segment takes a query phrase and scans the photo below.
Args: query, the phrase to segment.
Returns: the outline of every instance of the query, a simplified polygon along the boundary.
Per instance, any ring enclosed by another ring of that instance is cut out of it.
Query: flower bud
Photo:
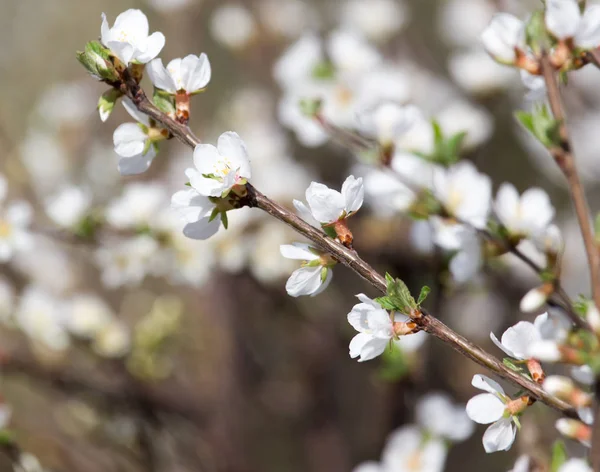
[[[547,300],[549,296],[554,290],[552,284],[545,284],[540,287],[536,287],[525,294],[520,303],[520,310],[525,313],[530,313],[535,312],[539,310],[543,307]]]
[[[590,405],[592,401],[591,396],[587,393],[578,388],[570,378],[562,376],[554,375],[555,376],[550,376],[544,381],[543,386],[544,390],[553,395],[567,402],[577,408],[586,407]]]
[[[580,421],[572,419],[560,418],[555,424],[556,429],[563,435],[566,437],[577,440],[589,447],[591,438],[591,428],[590,428]]]
[[[119,80],[119,76],[115,68],[110,59],[110,51],[102,46],[98,41],[91,41],[87,43],[83,52],[80,51],[76,54],[79,61],[88,71],[92,76],[98,80],[104,80],[108,82],[115,82]]]
[[[118,100],[123,94],[118,89],[112,88],[102,94],[99,99],[97,107],[102,121],[105,122],[108,118],[112,112]]]

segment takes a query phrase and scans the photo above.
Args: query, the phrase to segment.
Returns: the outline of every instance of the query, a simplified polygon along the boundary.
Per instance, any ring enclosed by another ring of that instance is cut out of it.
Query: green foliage
[[[163,112],[169,114],[174,114],[176,111],[175,96],[168,94],[161,90],[155,87],[153,94],[153,103]]]
[[[100,111],[103,121],[105,121],[109,117],[113,110],[119,98],[121,98],[123,94],[119,89],[111,88],[103,93],[100,97],[98,103],[97,107]]]
[[[531,113],[524,111],[519,111],[515,113],[516,119],[537,139],[547,148],[559,147],[561,143],[560,132],[561,123],[553,117],[547,105],[542,105],[537,105]]]
[[[429,294],[431,290],[432,289],[428,286],[423,286],[420,293],[417,301],[417,305],[420,306],[425,300]]]
[[[378,303],[386,310],[397,311],[408,314],[411,310],[418,309],[419,305],[414,299],[405,283],[399,279],[394,279],[390,274],[386,274],[387,289],[385,297],[380,297],[374,300]],[[429,291],[425,287],[421,291],[420,299],[426,297]]]
[[[550,471],[553,472],[557,472],[562,465],[566,462],[568,458],[566,448],[564,444],[561,440],[557,440],[553,445],[552,449],[552,453]]]
[[[447,167],[457,162],[460,158],[460,154],[464,140],[467,135],[465,131],[458,132],[450,136],[445,136],[441,127],[436,120],[432,120],[431,124],[433,129],[434,139],[434,149],[431,154],[415,153],[418,155],[427,160]]]

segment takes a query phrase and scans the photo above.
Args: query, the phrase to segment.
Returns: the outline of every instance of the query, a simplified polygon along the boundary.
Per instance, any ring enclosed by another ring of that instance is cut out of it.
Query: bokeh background
[[[283,93],[273,77],[273,66],[284,51],[308,30],[326,35],[339,27],[358,29],[404,76],[405,101],[417,104],[432,116],[445,113],[448,129],[469,131],[472,141],[464,155],[498,184],[510,180],[521,190],[533,185],[544,188],[552,197],[566,242],[563,278],[571,296],[587,290],[585,259],[565,188],[549,157],[518,129],[511,113],[528,105],[517,72],[494,65],[481,50],[477,37],[496,10],[527,12],[529,2],[473,0],[334,1],[266,0],[228,2],[205,0],[0,0],[0,171],[8,178],[10,199],[25,198],[34,207],[34,247],[0,266],[2,274],[0,360],[2,371],[1,396],[12,413],[8,426],[23,450],[33,454],[45,469],[59,471],[118,471],[347,472],[364,460],[378,460],[390,430],[414,422],[415,403],[427,392],[442,391],[461,404],[475,394],[470,378],[483,370],[433,338],[415,350],[360,364],[348,357],[348,343],[354,333],[345,320],[357,293],[376,294],[348,270],[337,266],[331,287],[317,298],[292,299],[285,294],[285,281],[296,265],[280,256],[278,245],[297,239],[287,228],[250,211],[240,210],[228,231],[208,243],[177,240],[176,249],[146,243],[121,228],[103,228],[94,240],[82,240],[57,227],[46,209],[54,196],[71,184],[85,189],[96,215],[113,206],[144,223],[168,209],[170,195],[185,183],[183,172],[192,155],[175,140],[164,144],[150,171],[138,177],[120,177],[111,132],[129,118],[120,106],[104,125],[94,106],[106,87],[91,80],[75,59],[75,51],[99,36],[101,11],[111,21],[126,8],[140,8],[148,15],[152,31],[162,31],[167,39],[163,59],[207,52],[214,72],[207,91],[192,100],[192,129],[206,142],[214,142],[222,131],[235,130],[246,140],[253,160],[255,184],[262,191],[288,207],[314,179],[338,188],[357,163],[351,151],[336,143],[307,148],[278,121],[278,103]],[[434,289],[425,306],[457,331],[500,356],[488,339],[523,317],[518,310],[518,301],[537,279],[510,257],[488,266],[469,284],[455,285],[445,269],[445,257],[432,249],[424,236],[416,236],[409,218],[366,210],[352,220],[356,250],[377,269],[401,276],[414,291],[425,283]],[[486,455],[481,445],[482,429],[450,449],[446,471],[507,471],[523,451],[544,458],[556,437],[554,413],[538,404],[529,410],[512,451]],[[599,168],[596,162],[600,72],[590,68],[575,73],[567,90],[567,107],[575,139],[575,150],[594,210],[597,206]],[[91,342],[71,334],[57,344],[48,341],[53,319],[92,320],[101,312],[111,314],[110,330]],[[3,456],[0,470],[11,470],[9,456]],[[141,251],[144,264],[126,259]]]

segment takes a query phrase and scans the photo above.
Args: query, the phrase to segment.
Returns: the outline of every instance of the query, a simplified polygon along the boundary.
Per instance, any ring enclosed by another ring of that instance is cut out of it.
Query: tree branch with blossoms
[[[430,221],[437,245],[451,253],[449,269],[460,283],[467,280],[489,259],[512,253],[537,272],[542,282],[522,298],[520,310],[530,314],[553,302],[569,315],[569,321],[545,312],[532,322],[522,321],[505,331],[499,340],[492,332],[491,339],[508,357],[502,361],[448,327],[421,305],[429,292],[424,287],[416,301],[402,280],[378,272],[357,254],[349,220],[362,207],[366,185],[362,178],[347,177],[339,192],[314,181],[306,191],[306,202],[293,201],[297,214],[274,201],[251,184],[252,172],[245,144],[235,131],[221,134],[216,146],[204,143],[189,129],[192,96],[203,91],[211,77],[210,63],[204,54],[172,60],[166,67],[156,58],[165,42],[161,34],[147,35],[147,19],[137,9],[121,13],[112,29],[104,16],[100,41],[90,42],[77,57],[91,74],[111,87],[101,98],[98,105],[102,121],[107,119],[119,99],[137,123],[125,123],[115,130],[114,139],[121,175],[140,174],[149,168],[162,141],[175,137],[193,150],[193,166],[185,171],[188,189],[173,194],[172,208],[184,221],[183,235],[203,241],[229,225],[227,212],[244,207],[257,208],[290,227],[311,242],[280,246],[283,257],[301,261],[301,267],[291,275],[285,287],[290,296],[318,295],[329,285],[335,264],[344,264],[383,295],[376,299],[359,294],[359,301],[348,315],[348,323],[359,332],[349,344],[350,357],[365,361],[379,356],[392,343],[424,330],[475,362],[523,390],[512,399],[496,382],[480,374],[473,377],[472,385],[485,392],[470,399],[466,412],[476,422],[490,425],[482,440],[487,453],[511,448],[523,414],[537,399],[565,415],[556,425],[563,434],[586,444],[590,442],[589,420],[592,396],[566,377],[546,376],[541,362],[559,362],[596,371],[600,370],[600,259],[581,182],[577,174],[555,75],[584,67],[590,60],[589,50],[600,46],[600,9],[582,9],[575,0],[548,0],[543,9],[533,14],[527,24],[508,14],[497,15],[482,36],[484,46],[498,62],[521,69],[525,83],[537,88],[544,81],[552,113],[544,106],[517,115],[522,124],[549,150],[567,179],[588,256],[593,300],[572,301],[560,283],[562,240],[557,227],[551,224],[555,212],[545,191],[534,187],[520,194],[512,184],[502,184],[492,205],[492,181],[467,161],[458,162],[466,134],[445,135],[437,120],[427,121],[418,110],[391,102],[378,103],[361,111],[358,133],[329,121],[328,113],[336,114],[318,99],[303,100],[299,119],[343,142],[374,164],[378,190],[409,215]],[[433,136],[433,150],[409,152],[398,144],[404,134],[422,124]],[[547,259],[541,267],[518,247],[529,239]],[[320,79],[331,80],[331,67],[344,69],[344,63],[337,64],[334,51],[326,63],[317,63]],[[294,48],[282,63],[290,65],[298,52],[321,48],[312,38]],[[424,181],[422,185],[386,180],[388,171]],[[368,60],[376,56],[354,38],[345,38],[353,51],[358,48]],[[155,87],[151,99],[140,85],[145,71]],[[283,66],[275,69],[282,80],[293,83]],[[145,35],[131,39],[131,31],[146,31]]]

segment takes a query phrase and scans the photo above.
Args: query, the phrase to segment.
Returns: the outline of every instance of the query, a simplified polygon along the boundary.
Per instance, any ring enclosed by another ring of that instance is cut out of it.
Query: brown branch
[[[582,235],[588,260],[591,279],[593,300],[597,307],[600,308],[600,253],[595,243],[594,231],[592,227],[589,208],[583,187],[577,171],[569,134],[565,121],[565,116],[557,80],[554,69],[545,56],[541,61],[543,76],[546,84],[549,103],[554,116],[560,123],[560,145],[550,150],[553,157],[566,178]]]
[[[347,248],[335,240],[328,237],[321,231],[310,225],[296,215],[267,197],[248,183],[247,205],[260,209],[294,229],[327,252],[339,262],[347,266],[382,293],[386,293],[386,279],[376,271],[353,250]],[[423,310],[423,316],[414,320],[421,329],[449,344],[456,350],[494,373],[527,391],[530,396],[540,401],[570,417],[577,418],[577,412],[565,402],[546,393],[538,384],[508,368],[498,359],[464,338],[428,313]],[[140,111],[144,112],[167,128],[173,135],[192,148],[201,142],[186,126],[163,113],[151,103],[137,83],[129,74],[125,74],[125,83],[119,85],[124,94],[130,98]]]
[[[64,392],[90,395],[96,397],[110,406],[115,406],[125,410],[137,411],[143,408],[145,412],[148,408],[188,419],[198,424],[204,423],[207,417],[206,412],[197,405],[197,398],[187,393],[185,388],[181,387],[176,388],[171,384],[164,386],[157,384],[146,384],[136,381],[130,377],[112,375],[92,376],[86,371],[80,372],[75,369],[60,366],[54,367],[42,365],[24,351],[14,351],[12,352],[0,352],[0,371],[3,376],[24,374]]]

